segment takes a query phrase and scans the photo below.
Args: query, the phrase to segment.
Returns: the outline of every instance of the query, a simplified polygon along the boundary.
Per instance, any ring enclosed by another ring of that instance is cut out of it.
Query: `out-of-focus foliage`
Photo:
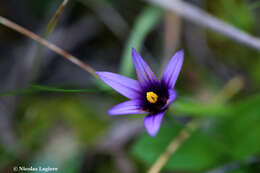
[[[170,109],[171,113],[173,113],[179,115],[188,115],[197,117],[200,116],[227,116],[227,115],[230,110],[230,106],[228,105],[223,104],[219,103],[200,103],[193,101],[195,100],[179,99]]]
[[[260,153],[259,142],[260,144],[260,108],[256,105],[260,105],[260,99],[259,94],[234,104],[230,106],[229,112],[226,112],[226,117],[220,119],[212,118],[208,119],[207,126],[199,130],[202,132],[195,132],[180,148],[169,161],[165,168],[170,170],[199,171],[205,170],[219,166],[222,164],[237,161],[244,161],[253,156]],[[161,130],[157,138],[159,140],[155,140],[147,135],[142,135],[133,147],[133,154],[147,163],[153,163],[165,149],[167,145],[177,135],[181,128],[180,124],[175,124],[169,123],[165,128]],[[208,111],[208,115],[212,114],[212,110]],[[196,110],[193,113],[200,116]]]
[[[218,34],[210,32],[208,35],[208,39],[209,45],[219,58],[221,58],[221,61],[227,62],[231,66],[236,66],[242,69],[246,73],[250,73],[252,79],[259,85],[259,76],[255,74],[259,74],[259,60],[260,56],[259,52],[254,51],[236,43]],[[222,0],[212,2],[214,1],[208,1],[207,4],[210,11],[215,15],[221,19],[231,24],[236,27],[253,34],[253,35],[257,34],[257,14],[250,8],[250,4],[253,4],[253,2],[245,0],[232,0],[228,1]]]
[[[53,3],[62,2],[62,0],[55,1],[49,0],[42,0],[36,1],[32,0],[28,0],[27,4],[26,2],[27,7],[33,14],[35,16],[39,18],[42,18],[43,16],[46,12],[48,10],[52,7]]]
[[[231,0],[227,1],[223,0],[218,0],[220,1],[215,1],[215,3],[213,3],[209,1],[210,10],[212,10],[214,14],[218,16],[221,19],[233,25],[246,31],[252,31],[254,27],[255,23],[254,22],[254,16],[252,11],[249,6],[249,2],[245,0]]]
[[[44,48],[37,53],[31,40],[1,26],[0,31],[0,122],[0,172],[10,172],[13,166],[19,165],[32,166],[46,166],[58,167],[60,172],[70,173],[77,172],[101,173],[106,172],[147,172],[147,170],[186,125],[180,122],[184,119],[200,119],[200,127],[190,136],[170,158],[163,171],[204,172],[212,170],[225,168],[229,165],[237,165],[225,173],[255,173],[260,172],[260,93],[260,53],[214,32],[201,28],[200,32],[205,35],[205,39],[196,30],[190,34],[204,40],[206,44],[198,52],[190,49],[189,39],[184,39],[190,22],[182,20],[180,46],[185,52],[185,60],[181,75],[175,86],[179,96],[170,108],[159,132],[155,138],[148,136],[143,129],[129,128],[127,123],[138,121],[142,121],[144,116],[135,115],[128,118],[123,116],[109,117],[106,112],[113,105],[125,100],[105,84],[92,78],[83,70]],[[159,63],[170,57],[163,57],[162,42],[164,34],[164,10],[142,1],[132,0],[119,1],[113,0],[100,1],[70,0],[62,15],[57,21],[56,26],[48,39],[96,69],[103,71],[117,71],[128,76],[135,76],[131,56],[131,47],[159,58],[151,60],[155,71],[161,67]],[[23,1],[9,0],[0,3],[0,14],[37,33],[42,35],[62,0],[27,0]],[[255,36],[260,37],[259,9],[255,0],[207,0],[202,8],[213,15],[230,24]],[[243,87],[238,91],[234,86],[235,95],[231,97],[233,90],[222,93],[222,99],[216,99],[226,85],[227,80],[237,76],[243,77]],[[121,37],[113,33],[113,28],[117,27],[116,15],[120,16],[127,25],[125,30],[120,31]],[[211,62],[218,62],[213,70],[222,72],[223,68],[228,69],[233,74],[215,75],[212,69]],[[30,62],[31,57],[42,57],[38,66]],[[35,78],[31,79],[26,78],[33,71],[31,66],[37,66]],[[203,51],[210,52],[208,57],[201,60],[202,55],[208,54]],[[201,48],[196,42],[193,46],[197,49]],[[118,125],[124,126],[118,130]],[[186,1],[191,4],[195,1]]]
[[[213,167],[221,163],[220,160],[221,157],[224,152],[221,147],[217,145],[206,136],[199,133],[194,133],[178,150],[174,155],[168,162],[165,168],[171,170],[181,170],[188,171],[186,170],[198,171],[205,170],[209,168]],[[155,140],[147,135],[146,134],[141,136],[134,146],[133,150],[133,154],[138,157],[145,161],[145,162],[150,164],[155,162],[156,160],[165,149],[172,139],[176,137],[182,128],[181,124],[173,123],[169,123],[163,127],[160,131],[158,136],[158,140]]]
[[[76,136],[82,141],[88,143],[92,141],[104,130],[106,126],[106,122],[99,118],[98,112],[91,108],[91,105],[79,98],[73,97],[66,97],[62,98],[48,97],[47,98],[41,97],[42,99],[34,98],[29,99],[30,101],[24,103],[21,112],[22,118],[18,126],[20,130],[21,140],[30,145],[32,145],[28,147],[33,147],[33,144],[41,144],[42,140],[44,140],[44,136],[48,131],[50,129],[54,128],[56,123],[60,121],[65,125],[71,127]],[[23,111],[26,110],[26,112]]]
[[[141,49],[146,36],[151,31],[161,18],[163,13],[162,14],[162,10],[156,7],[146,7],[140,15],[136,20],[135,24],[132,30],[128,41],[127,42],[123,52],[123,56],[121,61],[121,72],[123,75],[130,76],[133,72],[133,65],[131,57],[131,51],[133,47],[140,51]]]

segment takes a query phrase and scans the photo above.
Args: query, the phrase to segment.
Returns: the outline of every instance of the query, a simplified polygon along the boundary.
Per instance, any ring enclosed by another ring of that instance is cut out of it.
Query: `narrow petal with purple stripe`
[[[134,65],[136,69],[136,71],[138,78],[139,81],[142,86],[146,86],[152,84],[156,82],[159,82],[155,75],[150,68],[139,54],[133,47],[132,49],[132,57]]]
[[[140,106],[141,101],[139,100],[129,100],[131,101],[126,101],[117,105],[110,109],[108,113],[111,115],[115,115],[132,114],[142,114],[147,112],[143,111],[141,107]]]
[[[135,80],[125,77],[121,75],[109,72],[96,72],[96,73],[100,78],[102,80],[108,85],[117,91],[121,94],[130,99],[134,99],[138,98],[139,95],[141,91],[142,91],[139,83]]]
[[[145,117],[144,121],[144,125],[146,129],[150,136],[155,136],[159,130],[160,128],[161,123],[163,118],[163,116],[165,112],[164,110],[163,112],[161,112],[157,114],[153,115],[149,115]]]
[[[183,62],[184,58],[184,54],[183,50],[181,50],[176,53],[175,54],[171,59],[167,65],[164,71],[162,78],[162,82],[163,82],[167,85],[169,89],[173,89],[175,85],[177,79],[181,70],[181,69]]]

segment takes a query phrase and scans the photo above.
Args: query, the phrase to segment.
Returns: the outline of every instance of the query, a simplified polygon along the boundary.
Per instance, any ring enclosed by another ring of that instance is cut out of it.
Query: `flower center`
[[[146,93],[146,99],[151,103],[156,103],[158,99],[158,95],[155,93],[151,91],[150,91]]]

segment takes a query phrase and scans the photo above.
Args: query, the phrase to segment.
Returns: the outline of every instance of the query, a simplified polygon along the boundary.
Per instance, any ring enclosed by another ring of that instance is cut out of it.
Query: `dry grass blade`
[[[155,163],[152,166],[148,172],[149,173],[159,173],[160,171],[167,162],[171,156],[181,145],[191,134],[189,131],[193,131],[198,127],[198,123],[197,120],[192,120],[194,121],[189,122],[189,124],[187,124],[186,128],[181,131],[177,137],[173,139],[166,149],[164,153],[162,153]]]
[[[48,24],[43,34],[43,38],[46,39],[48,38],[55,28],[58,20],[60,17],[64,9],[68,2],[68,0],[64,0],[60,5],[56,11],[55,14],[51,19]],[[35,55],[35,58],[32,71],[32,79],[34,79],[36,75],[37,76],[41,65],[42,55],[42,48],[43,48],[40,43],[39,45],[38,43],[37,48]]]
[[[145,1],[151,2],[165,9],[173,11],[177,13],[184,18],[199,25],[206,27],[210,29],[228,37],[236,41],[253,48],[255,49],[260,50],[260,39],[249,34],[234,27],[227,23],[222,21],[211,15],[199,8],[194,6],[189,3],[183,1],[177,0],[147,0]]]
[[[214,100],[215,102],[220,103],[220,102],[223,103],[229,100],[230,99],[240,91],[241,91],[242,88],[243,90],[244,84],[245,86],[244,80],[242,76],[236,76],[229,81],[227,83],[224,87],[216,96]]]
[[[180,41],[181,29],[181,17],[177,14],[173,12],[170,11],[166,12],[164,22],[164,57],[162,63],[160,73],[161,71],[161,76],[164,70],[162,69],[164,69],[171,58],[176,50],[178,45]]]
[[[57,22],[63,11],[68,2],[68,0],[64,0],[57,10],[55,14],[52,18],[48,24],[47,28],[44,35],[46,38],[50,32],[51,33],[55,27]]]
[[[82,68],[91,74],[95,77],[98,78],[98,77],[96,74],[94,69],[83,62],[79,60],[79,59],[68,53],[62,49],[44,39],[40,37],[34,33],[24,28],[9,20],[1,16],[0,17],[0,23],[5,26],[18,32],[34,40],[50,49],[60,55]]]

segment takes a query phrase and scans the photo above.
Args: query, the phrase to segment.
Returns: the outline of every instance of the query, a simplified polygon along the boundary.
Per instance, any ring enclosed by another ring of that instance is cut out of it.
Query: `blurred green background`
[[[106,113],[108,109],[126,99],[96,79],[84,70],[37,43],[3,26],[0,26],[0,164],[0,173],[13,172],[14,166],[35,167],[48,167],[58,168],[58,172],[65,173],[141,173],[146,172],[186,124],[194,119],[199,121],[199,126],[171,157],[161,172],[168,173],[260,173],[260,51],[241,44],[215,32],[186,20],[174,13],[152,5],[148,2],[135,0],[70,0],[56,21],[56,25],[48,25],[63,0],[0,0],[0,15],[5,17],[45,38],[74,55],[98,71],[110,71],[136,78],[131,58],[131,47],[135,47],[159,77],[166,63],[177,50],[184,49],[185,59],[182,71],[175,87],[180,96],[167,113],[161,128],[156,137],[152,138],[146,133],[143,124],[144,115],[135,115],[111,117]],[[256,37],[260,37],[260,2],[256,0],[188,0],[184,1],[202,9],[223,21]]]

